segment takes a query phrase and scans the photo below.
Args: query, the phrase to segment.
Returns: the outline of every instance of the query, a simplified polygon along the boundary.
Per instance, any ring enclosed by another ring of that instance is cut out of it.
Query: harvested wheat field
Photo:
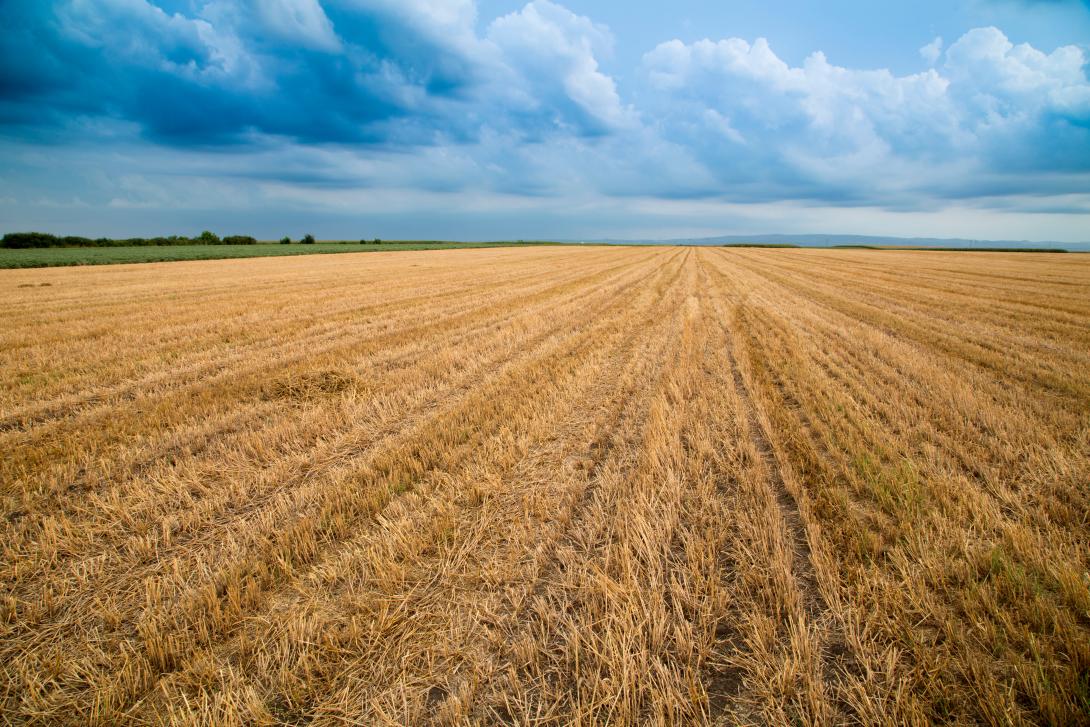
[[[4,721],[42,724],[909,724],[1077,724],[1090,718],[1090,256],[929,252],[577,247],[344,255],[21,271],[0,273],[0,436],[3,532],[0,664]]]

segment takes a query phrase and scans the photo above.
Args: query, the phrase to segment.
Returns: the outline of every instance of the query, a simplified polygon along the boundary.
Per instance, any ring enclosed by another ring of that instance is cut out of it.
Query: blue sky
[[[0,12],[0,228],[118,236],[200,232],[201,228],[270,238],[309,232],[324,238],[634,238],[790,232],[1084,241],[1090,238],[1090,3],[1074,0],[982,0],[904,3],[675,1],[649,6],[612,0],[478,0],[5,0]]]

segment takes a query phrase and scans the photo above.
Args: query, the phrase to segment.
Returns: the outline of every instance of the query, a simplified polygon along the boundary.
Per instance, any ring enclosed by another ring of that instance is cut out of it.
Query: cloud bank
[[[1027,45],[1014,45],[996,28],[972,29],[943,52],[939,43],[927,47],[933,68],[900,78],[885,70],[856,70],[831,65],[820,51],[809,56],[801,67],[791,67],[778,58],[765,39],[663,43],[645,56],[644,63],[655,99],[654,114],[665,136],[686,147],[712,155],[722,188],[757,188],[757,194],[814,195],[822,199],[895,204],[939,198],[987,196],[996,193],[1075,192],[1084,189],[1090,164],[1090,85],[1085,74],[1086,54],[1077,47],[1059,48],[1048,55]]]
[[[1079,216],[1090,212],[1090,86],[1087,50],[1072,45],[1047,51],[1012,42],[997,27],[974,28],[948,44],[938,37],[921,49],[919,73],[838,67],[817,50],[796,67],[779,58],[767,39],[669,40],[648,51],[622,87],[603,68],[615,42],[608,28],[549,0],[535,0],[507,16],[481,20],[473,0],[174,0],[12,0],[0,9],[7,31],[0,39],[0,137],[3,150],[0,210],[48,201],[60,205],[258,209],[270,205],[368,214],[372,201],[400,189],[402,205],[440,208],[445,194],[459,210],[470,200],[493,210],[611,200],[748,204],[786,204],[934,213],[952,204]]]

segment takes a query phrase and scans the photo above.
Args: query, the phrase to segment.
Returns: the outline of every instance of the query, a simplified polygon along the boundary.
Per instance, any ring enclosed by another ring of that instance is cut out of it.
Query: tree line
[[[37,248],[115,247],[130,246],[212,245],[253,245],[258,243],[257,239],[251,236],[236,235],[221,237],[210,231],[204,231],[198,237],[174,236],[143,238],[139,237],[118,239],[110,238],[91,238],[76,236],[60,236],[39,232],[15,232],[5,234],[0,241],[0,248],[16,249]],[[302,244],[315,244],[316,240],[312,234],[306,234],[297,241]],[[359,244],[382,244],[383,240],[376,238],[372,240],[360,239]],[[285,237],[280,240],[280,244],[293,244],[291,237]]]
[[[77,236],[58,236],[47,233],[35,232],[18,232],[5,234],[0,242],[0,247],[11,249],[38,248],[95,247],[148,246],[192,245],[250,245],[257,244],[257,240],[252,236],[236,235],[221,237],[209,231],[204,231],[198,237],[175,236],[144,238],[139,237],[122,239],[104,238],[89,238]]]

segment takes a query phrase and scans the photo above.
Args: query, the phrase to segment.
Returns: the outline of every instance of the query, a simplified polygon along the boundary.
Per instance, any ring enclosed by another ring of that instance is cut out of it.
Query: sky
[[[918,0],[912,3],[791,0],[645,3],[597,0],[0,0],[0,229],[118,237],[197,233],[204,229],[270,239],[311,233],[322,239],[569,239],[694,237],[725,234],[818,233],[1080,242],[1090,240],[1090,6],[1088,0]]]

